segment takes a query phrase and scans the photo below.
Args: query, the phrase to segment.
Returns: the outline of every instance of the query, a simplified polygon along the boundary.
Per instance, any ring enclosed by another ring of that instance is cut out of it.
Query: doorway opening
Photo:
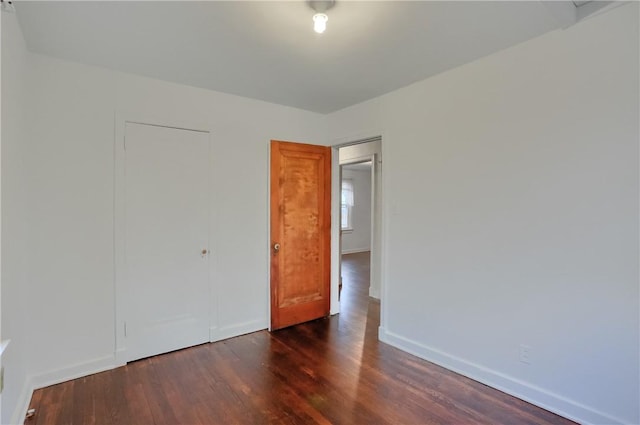
[[[370,273],[372,222],[372,161],[370,161],[340,165],[341,175],[340,252],[341,265],[339,291],[341,303],[341,312],[345,312],[352,305],[364,297],[368,297],[371,291]]]
[[[381,268],[382,263],[381,176],[381,137],[376,138],[341,146],[336,149],[337,165],[337,187],[334,196],[335,203],[334,216],[339,218],[337,225],[337,239],[335,256],[337,269],[337,283],[334,287],[339,295],[339,313],[349,315],[353,311],[362,311],[362,303],[374,303],[377,311],[381,311],[379,303],[382,295]],[[377,320],[381,319],[378,314]]]

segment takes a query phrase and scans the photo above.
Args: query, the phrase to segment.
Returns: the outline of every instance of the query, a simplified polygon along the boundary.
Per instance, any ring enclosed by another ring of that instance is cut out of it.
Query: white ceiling
[[[28,46],[31,51],[65,59],[291,106],[322,113],[328,113],[375,97],[532,38],[559,27],[561,23],[542,1],[487,2],[483,1],[338,1],[330,11],[327,31],[321,35],[312,32],[312,12],[304,1],[294,1],[142,1],[68,1],[17,1],[14,6]]]

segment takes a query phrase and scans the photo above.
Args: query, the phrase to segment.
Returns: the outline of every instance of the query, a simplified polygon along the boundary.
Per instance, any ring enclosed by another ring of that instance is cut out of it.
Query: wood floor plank
[[[427,425],[456,424],[569,425],[573,422],[378,341],[380,303],[368,296],[369,274],[368,252],[343,256],[343,285],[340,314],[271,333],[263,331],[137,361],[120,368],[37,390],[33,396],[30,406],[37,409],[36,415],[26,421],[26,425],[111,425],[312,424],[386,424]]]

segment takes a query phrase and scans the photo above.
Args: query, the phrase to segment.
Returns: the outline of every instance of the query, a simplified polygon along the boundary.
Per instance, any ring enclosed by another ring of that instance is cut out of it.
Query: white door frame
[[[115,302],[114,311],[114,327],[115,341],[114,354],[116,367],[124,365],[131,360],[127,351],[125,331],[125,324],[128,313],[127,305],[126,254],[126,248],[125,220],[126,216],[125,193],[126,184],[125,165],[126,157],[125,146],[126,124],[131,123],[178,129],[208,133],[210,157],[209,162],[209,185],[211,185],[212,165],[212,132],[207,126],[200,123],[177,123],[167,119],[158,119],[158,117],[126,116],[116,112],[114,117],[115,121],[114,142],[114,298]],[[212,266],[217,247],[211,233],[212,231],[213,203],[209,194],[209,204],[210,208],[208,232],[209,246],[209,269],[208,273],[209,281],[209,293],[204,295],[210,300],[219,299],[214,293],[215,289],[212,284]],[[216,331],[218,322],[217,308],[213,309],[210,304],[209,311],[210,342],[211,340],[211,332]]]

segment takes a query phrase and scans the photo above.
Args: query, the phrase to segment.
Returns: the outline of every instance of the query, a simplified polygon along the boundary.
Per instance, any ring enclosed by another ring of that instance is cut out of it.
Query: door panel
[[[330,299],[330,215],[331,193],[331,147],[272,141],[271,146],[271,237],[272,241],[271,264],[271,328],[277,329],[329,315]]]
[[[127,123],[125,137],[125,237],[127,318],[126,323],[126,343],[128,360],[146,357],[209,341],[208,270],[208,225],[209,209],[208,178],[209,138],[207,133],[141,124]]]

